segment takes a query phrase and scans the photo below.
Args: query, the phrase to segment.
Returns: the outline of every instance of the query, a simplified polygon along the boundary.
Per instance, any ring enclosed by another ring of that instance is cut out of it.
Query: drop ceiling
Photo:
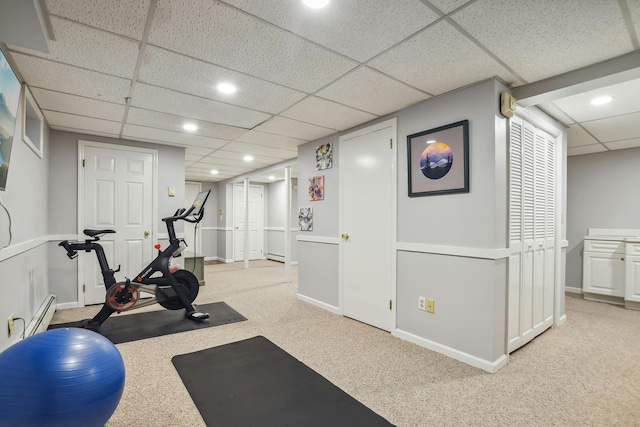
[[[299,0],[37,0],[43,19],[24,21],[25,34],[37,32],[51,36],[46,50],[0,33],[0,41],[30,89],[52,129],[186,147],[186,179],[204,181],[221,181],[259,171],[268,174],[271,166],[295,161],[299,145],[342,131],[441,94],[496,76],[513,89],[565,75],[639,51],[640,3],[636,0],[542,0],[534,1],[472,0],[331,0],[324,9],[310,9]],[[540,107],[568,126],[568,155],[640,147],[640,79],[632,79],[544,101]],[[597,109],[588,101],[605,91],[614,101]],[[219,93],[215,88],[221,82],[231,82],[238,88],[234,94]],[[15,8],[3,7],[12,20],[22,20]],[[186,132],[181,126],[188,122],[199,126],[195,132]],[[242,160],[247,153],[255,158],[251,163]]]

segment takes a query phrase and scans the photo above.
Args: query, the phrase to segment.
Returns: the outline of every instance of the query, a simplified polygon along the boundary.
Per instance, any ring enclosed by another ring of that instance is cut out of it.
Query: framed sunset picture
[[[408,197],[416,197],[457,193],[469,193],[469,126],[468,119],[436,128],[409,135],[407,139],[408,167]]]

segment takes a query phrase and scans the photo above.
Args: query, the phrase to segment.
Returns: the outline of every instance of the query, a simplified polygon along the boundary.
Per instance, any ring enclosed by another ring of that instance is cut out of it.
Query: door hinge
[[[393,147],[393,146],[392,143],[393,145],[393,141],[391,138],[390,141],[390,149],[394,148]]]
[[[83,284],[82,288],[82,292],[85,293],[86,291],[86,284]]]
[[[82,159],[82,166],[84,169],[85,165],[85,159]]]
[[[390,300],[389,303],[389,309],[392,310],[392,300]]]

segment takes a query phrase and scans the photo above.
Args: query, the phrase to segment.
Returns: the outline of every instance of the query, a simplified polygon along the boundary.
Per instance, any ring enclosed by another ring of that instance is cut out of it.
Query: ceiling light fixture
[[[246,161],[249,162],[253,160],[254,159],[253,156],[249,155],[245,155],[243,158],[245,162]]]
[[[275,180],[275,176],[272,175],[267,178],[270,180]]]
[[[593,98],[590,103],[595,106],[603,105],[608,103],[612,101],[612,97],[610,96],[598,96],[600,97]]]
[[[213,169],[209,172],[213,175],[215,175],[219,174],[219,171],[215,169]]]
[[[236,88],[233,84],[229,83],[221,83],[216,86],[216,87],[218,91],[226,94],[230,94],[235,93],[237,89]]]
[[[198,128],[195,124],[191,123],[186,123],[183,125],[183,129],[189,131],[196,131]]]
[[[307,6],[311,8],[317,9],[322,8],[328,5],[329,1],[330,0],[303,0],[303,3]]]

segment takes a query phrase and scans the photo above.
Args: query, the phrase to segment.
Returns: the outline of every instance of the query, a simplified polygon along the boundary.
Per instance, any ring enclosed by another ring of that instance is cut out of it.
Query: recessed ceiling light
[[[275,180],[275,176],[272,175],[267,178],[270,180]]]
[[[215,175],[219,174],[219,171],[215,169],[213,169],[209,172],[213,175]]]
[[[307,6],[311,8],[317,9],[325,7],[329,2],[329,0],[303,0],[303,3]]]
[[[221,92],[226,94],[230,94],[235,93],[237,89],[236,88],[233,84],[229,83],[221,83],[216,86],[217,90]]]
[[[191,123],[185,123],[182,128],[188,131],[194,131],[198,129],[198,128],[195,124]]]
[[[253,156],[249,155],[245,155],[243,159],[248,162],[252,161],[254,159]]]
[[[612,97],[610,96],[600,96],[595,98],[594,97],[591,101],[591,104],[597,106],[606,104],[612,101]]]

